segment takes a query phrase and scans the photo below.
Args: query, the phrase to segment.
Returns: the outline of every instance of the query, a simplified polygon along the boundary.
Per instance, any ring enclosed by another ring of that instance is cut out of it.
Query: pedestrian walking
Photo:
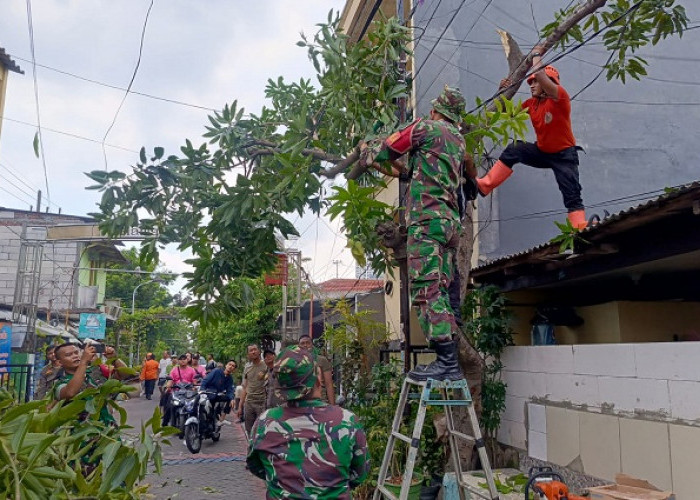
[[[156,382],[158,378],[160,366],[159,367],[159,362],[155,361],[155,357],[153,353],[147,353],[141,372],[141,379],[144,384],[144,392],[147,400],[152,400],[152,395],[155,389]]]

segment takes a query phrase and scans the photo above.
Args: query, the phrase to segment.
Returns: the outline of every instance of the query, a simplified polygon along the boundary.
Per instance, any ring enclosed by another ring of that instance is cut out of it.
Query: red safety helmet
[[[557,69],[550,65],[544,67],[544,70],[546,75],[558,85],[560,84],[559,73]],[[531,74],[527,79],[527,83],[529,84],[535,79],[535,75]]]

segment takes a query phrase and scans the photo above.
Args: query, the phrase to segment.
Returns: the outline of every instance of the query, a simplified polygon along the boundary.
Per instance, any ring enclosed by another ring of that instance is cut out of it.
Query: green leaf
[[[36,159],[40,157],[39,145],[40,147],[39,140],[39,131],[35,132],[35,133],[33,141],[33,148]]]

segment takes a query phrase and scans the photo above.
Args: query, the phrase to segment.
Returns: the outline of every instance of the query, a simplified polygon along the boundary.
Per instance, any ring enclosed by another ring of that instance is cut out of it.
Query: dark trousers
[[[144,386],[145,392],[147,399],[151,399],[151,397],[154,391],[156,382],[156,378],[151,380],[144,380]]]
[[[579,182],[578,161],[578,151],[579,147],[575,146],[568,148],[557,153],[546,153],[540,150],[535,144],[522,141],[518,141],[507,146],[499,158],[504,164],[512,168],[518,162],[536,168],[548,168],[553,171],[566,208],[570,212],[583,209],[584,207],[581,195],[581,186]]]

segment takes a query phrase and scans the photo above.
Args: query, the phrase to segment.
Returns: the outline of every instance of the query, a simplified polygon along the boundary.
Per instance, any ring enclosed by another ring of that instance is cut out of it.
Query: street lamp
[[[141,283],[136,286],[133,291],[132,298],[131,313],[132,317],[131,326],[131,331],[132,339],[130,343],[129,356],[129,364],[133,367],[133,349],[134,327],[134,321],[133,316],[135,312],[135,302],[136,294],[138,290],[141,286],[149,284],[155,282],[160,283],[164,283],[163,278],[157,277],[150,280]],[[137,358],[141,357],[140,356],[140,341],[137,346]]]

